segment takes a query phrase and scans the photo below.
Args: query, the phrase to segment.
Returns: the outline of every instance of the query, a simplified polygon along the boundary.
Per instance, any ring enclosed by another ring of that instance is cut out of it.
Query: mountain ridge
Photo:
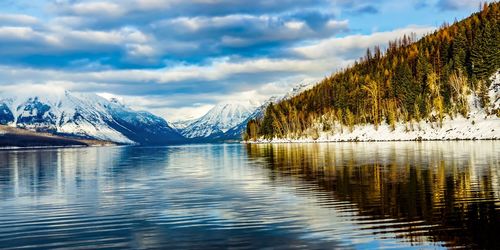
[[[109,101],[104,98],[94,94],[75,93],[66,90],[62,91],[32,94],[24,93],[18,96],[6,93],[0,93],[0,124],[40,132],[47,132],[51,134],[103,140],[123,144],[139,144],[143,145],[154,144],[168,144],[180,142],[184,139],[162,118],[145,111],[135,111],[114,100]]]
[[[85,139],[107,141],[121,144],[160,145],[176,143],[187,143],[239,141],[249,119],[262,116],[265,109],[269,103],[279,100],[289,98],[311,87],[312,83],[302,82],[283,95],[271,97],[262,104],[257,104],[250,101],[246,102],[221,102],[199,118],[181,121],[169,122],[146,111],[136,111],[123,104],[120,100],[113,98],[108,99],[95,94],[73,92],[63,89],[28,91],[12,93],[0,92],[0,125],[3,125],[28,131],[38,132],[39,136],[28,134],[31,139],[37,138],[44,142],[57,140],[46,139],[46,133],[76,141]],[[158,140],[158,134],[160,139],[170,135],[171,140]]]
[[[263,116],[263,112],[267,106],[271,103],[290,98],[313,87],[315,83],[310,81],[303,81],[298,84],[282,95],[277,96],[273,96],[269,98],[261,104],[256,104],[250,101],[246,105],[241,102],[222,102],[216,105],[209,111],[199,118],[173,122],[173,126],[184,136],[194,142],[210,142],[233,141],[237,141],[242,140],[242,135],[246,127],[247,122],[251,119],[259,118]],[[228,107],[241,110],[243,114],[238,115],[229,123],[223,120],[228,119],[231,114],[223,115],[221,111]],[[223,129],[219,124],[224,124]]]
[[[198,139],[221,138],[226,132],[246,119],[251,114],[253,107],[250,105],[245,105],[238,103],[221,103],[216,105],[200,118],[194,120],[181,130],[181,134],[187,138],[194,139]]]

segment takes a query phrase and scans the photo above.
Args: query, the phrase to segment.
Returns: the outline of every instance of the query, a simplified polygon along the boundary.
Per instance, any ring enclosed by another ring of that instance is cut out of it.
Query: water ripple
[[[500,142],[369,143],[306,144],[302,145],[209,145],[162,147],[112,147],[96,148],[0,151],[0,249],[146,249],[159,248],[216,249],[223,248],[246,249],[264,248],[285,249],[376,248],[498,248],[495,233],[500,230],[500,186]]]

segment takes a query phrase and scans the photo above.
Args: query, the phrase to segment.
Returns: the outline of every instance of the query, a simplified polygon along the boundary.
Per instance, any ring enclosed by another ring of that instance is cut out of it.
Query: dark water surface
[[[348,248],[438,248],[455,247],[500,249],[500,142],[484,141],[480,142],[424,142],[263,145],[206,145],[144,148],[138,147],[114,147],[0,151],[0,248],[69,249],[127,248],[142,249],[158,248],[191,249],[232,248],[317,249]]]

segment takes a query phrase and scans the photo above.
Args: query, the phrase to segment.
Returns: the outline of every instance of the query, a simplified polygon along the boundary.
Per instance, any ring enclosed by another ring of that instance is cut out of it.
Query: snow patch
[[[55,133],[72,135],[126,144],[135,144],[135,142],[119,131],[115,128],[122,126],[115,120],[119,118],[131,124],[142,127],[151,127],[151,130],[160,129],[167,131],[173,131],[164,120],[149,113],[145,112],[137,112],[132,110],[124,105],[116,99],[107,100],[100,96],[94,94],[78,93],[57,90],[52,92],[48,91],[33,92],[29,91],[18,93],[8,93],[4,92],[0,93],[0,104],[4,104],[8,107],[15,117],[15,121],[8,126],[27,128],[25,129],[48,131]],[[163,124],[167,126],[159,126]]]
[[[244,105],[240,103],[222,103],[217,105],[200,118],[191,122],[181,123],[177,123],[177,126],[186,125],[181,131],[182,135],[188,138],[198,138],[202,137],[205,138],[213,135],[226,133],[230,129],[238,125],[251,115],[255,108],[250,105]]]
[[[393,130],[388,124],[382,124],[376,127],[372,124],[357,125],[351,130],[346,126],[337,125],[332,131],[322,131],[321,124],[316,124],[304,134],[312,134],[309,136],[301,136],[297,138],[275,138],[270,140],[264,139],[260,139],[254,142],[250,141],[249,143],[296,143],[319,142],[369,141],[403,141],[426,140],[463,140],[500,139],[500,118],[493,114],[487,114],[484,109],[480,107],[479,98],[474,95],[469,95],[469,101],[470,111],[468,117],[464,117],[460,115],[456,117],[445,117],[441,126],[436,122],[429,122],[425,121],[406,123],[398,123]],[[500,108],[500,72],[498,72],[491,77],[492,83],[489,88],[490,106],[490,110]]]
[[[256,103],[252,101],[221,103],[216,106],[201,118],[175,122],[171,124],[187,138],[205,138],[217,136],[225,136],[233,138],[239,138],[241,134],[244,130],[249,119],[253,119],[262,116],[264,111],[270,103],[276,103],[282,100],[291,98],[315,86],[315,82],[309,81],[303,81],[293,88],[281,96],[273,96],[261,104]]]

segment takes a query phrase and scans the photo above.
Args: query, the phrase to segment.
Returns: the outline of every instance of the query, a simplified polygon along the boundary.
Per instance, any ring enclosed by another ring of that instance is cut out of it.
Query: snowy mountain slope
[[[110,101],[93,94],[82,94],[65,91],[52,91],[50,92],[24,93],[18,94],[0,93],[0,124],[37,131],[110,141],[127,144],[165,144],[181,140],[183,138],[161,118],[146,112],[136,112],[114,100]]]
[[[181,120],[170,122],[171,127],[176,128],[174,129],[180,130],[184,129],[190,125],[198,119],[188,119],[186,120]]]
[[[241,133],[245,130],[247,122],[251,119],[262,117],[267,106],[271,103],[275,103],[285,99],[290,98],[314,86],[313,82],[302,82],[283,95],[281,96],[274,96],[265,101],[263,104],[256,105],[249,102],[247,105],[231,103],[221,104],[217,105],[201,118],[181,121],[177,121],[171,124],[186,138],[196,139],[206,141],[237,140],[241,139]]]
[[[309,82],[305,81],[300,83],[294,87],[284,95],[280,97],[275,97],[273,98],[277,100],[267,100],[270,101],[277,102],[283,100],[291,98],[298,95],[299,94],[314,87],[316,84],[316,82]]]
[[[223,103],[216,106],[210,110],[203,116],[189,124],[188,126],[181,130],[181,134],[187,138],[203,138],[218,137],[222,136],[225,132],[241,123],[244,120],[251,114],[254,108],[251,104],[246,105],[235,103]]]
[[[272,97],[266,101],[261,105],[254,110],[249,116],[237,125],[228,130],[223,136],[225,138],[238,140],[242,138],[242,134],[245,130],[248,122],[253,119],[258,119],[263,117],[265,110],[270,103],[275,103],[277,99],[276,97]]]
[[[224,135],[225,138],[232,139],[241,139],[242,134],[245,130],[248,122],[253,119],[257,119],[262,118],[267,107],[271,103],[276,103],[282,100],[288,99],[293,97],[305,91],[310,89],[315,86],[315,82],[302,82],[283,95],[281,96],[272,96],[262,104],[256,108],[254,110],[248,117],[239,124],[228,130]]]

